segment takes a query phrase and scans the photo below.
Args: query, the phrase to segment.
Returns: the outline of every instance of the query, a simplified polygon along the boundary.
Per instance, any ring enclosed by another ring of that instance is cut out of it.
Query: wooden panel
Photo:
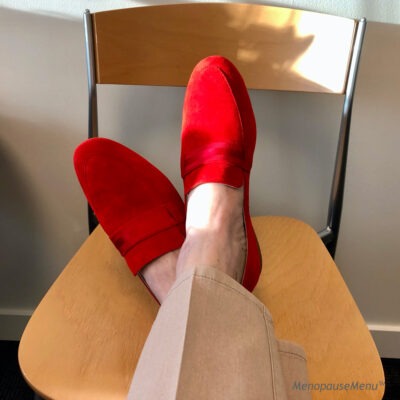
[[[125,399],[138,358],[157,311],[158,307],[138,278],[134,278],[100,226],[88,239],[51,288],[34,313],[22,337],[19,352],[20,365],[24,376],[33,388],[47,398],[61,400],[73,399],[120,400]],[[380,383],[384,377],[378,353],[362,317],[334,263],[316,233],[305,223],[282,217],[258,217],[253,219],[263,255],[263,272],[254,293],[267,305],[273,315],[277,336],[300,343],[307,352],[311,383],[363,383],[378,384],[377,390],[312,391],[313,400],[356,400],[381,399],[384,388]]]
[[[208,55],[219,54],[229,58],[241,71],[249,88],[264,89],[343,93],[355,26],[354,20],[304,11],[261,5],[239,4],[199,4],[152,6],[93,13],[98,83],[186,86],[191,71],[197,62]]]

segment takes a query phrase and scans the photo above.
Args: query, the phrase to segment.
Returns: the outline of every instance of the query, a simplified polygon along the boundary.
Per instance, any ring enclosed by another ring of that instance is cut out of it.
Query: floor
[[[32,400],[34,395],[31,390],[25,382],[21,374],[18,363],[17,356],[18,346],[19,342],[13,341],[0,341],[0,400]]]
[[[20,371],[17,359],[18,345],[19,343],[15,341],[0,341],[0,400],[33,400],[34,394],[25,382]],[[386,391],[383,400],[400,400],[400,359],[382,359],[382,363],[385,371],[386,385]]]

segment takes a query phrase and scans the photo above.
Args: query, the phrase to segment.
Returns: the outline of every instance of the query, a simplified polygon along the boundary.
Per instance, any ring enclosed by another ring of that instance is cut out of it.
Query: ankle
[[[243,203],[243,187],[239,188],[230,187],[223,184],[215,183],[207,183],[198,186],[189,193],[187,203],[186,230],[187,235],[194,230],[195,232],[202,230],[210,233],[212,232],[219,233],[231,229],[232,223],[242,219]]]
[[[177,276],[197,265],[201,265],[215,268],[220,270],[240,282],[243,275],[243,271],[247,250],[247,244],[242,217],[232,225],[236,225],[235,231],[226,228],[227,224],[222,225],[218,228],[208,228],[201,229],[194,227],[190,227],[187,231],[186,239],[181,249],[177,264]]]
[[[141,275],[161,305],[176,279],[176,266],[179,253],[179,249],[165,254],[149,263],[140,271]]]

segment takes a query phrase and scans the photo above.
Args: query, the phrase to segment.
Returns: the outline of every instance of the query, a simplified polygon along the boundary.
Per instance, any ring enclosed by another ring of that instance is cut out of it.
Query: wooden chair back
[[[232,61],[242,73],[248,88],[315,92],[344,93],[356,24],[354,20],[306,11],[255,4],[198,4],[155,6],[108,11],[92,14],[96,63],[96,82],[102,84],[125,84],[185,86],[193,67],[200,59],[213,54],[223,55]]]

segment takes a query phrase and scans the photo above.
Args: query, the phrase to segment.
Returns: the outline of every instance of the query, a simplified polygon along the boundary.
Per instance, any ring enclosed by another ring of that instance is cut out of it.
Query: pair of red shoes
[[[126,147],[106,138],[94,138],[84,142],[75,151],[74,160],[76,172],[84,192],[100,223],[135,275],[148,263],[166,253],[181,247],[185,238],[185,205],[175,188],[161,172],[142,157]],[[244,223],[247,242],[247,254],[242,281],[243,286],[252,291],[257,283],[261,270],[261,256],[249,212],[249,179],[256,139],[255,119],[246,87],[240,74],[230,61],[220,56],[211,56],[198,63],[189,80],[183,107],[181,166],[185,197],[194,187],[207,182],[221,183],[237,188],[244,186]]]

